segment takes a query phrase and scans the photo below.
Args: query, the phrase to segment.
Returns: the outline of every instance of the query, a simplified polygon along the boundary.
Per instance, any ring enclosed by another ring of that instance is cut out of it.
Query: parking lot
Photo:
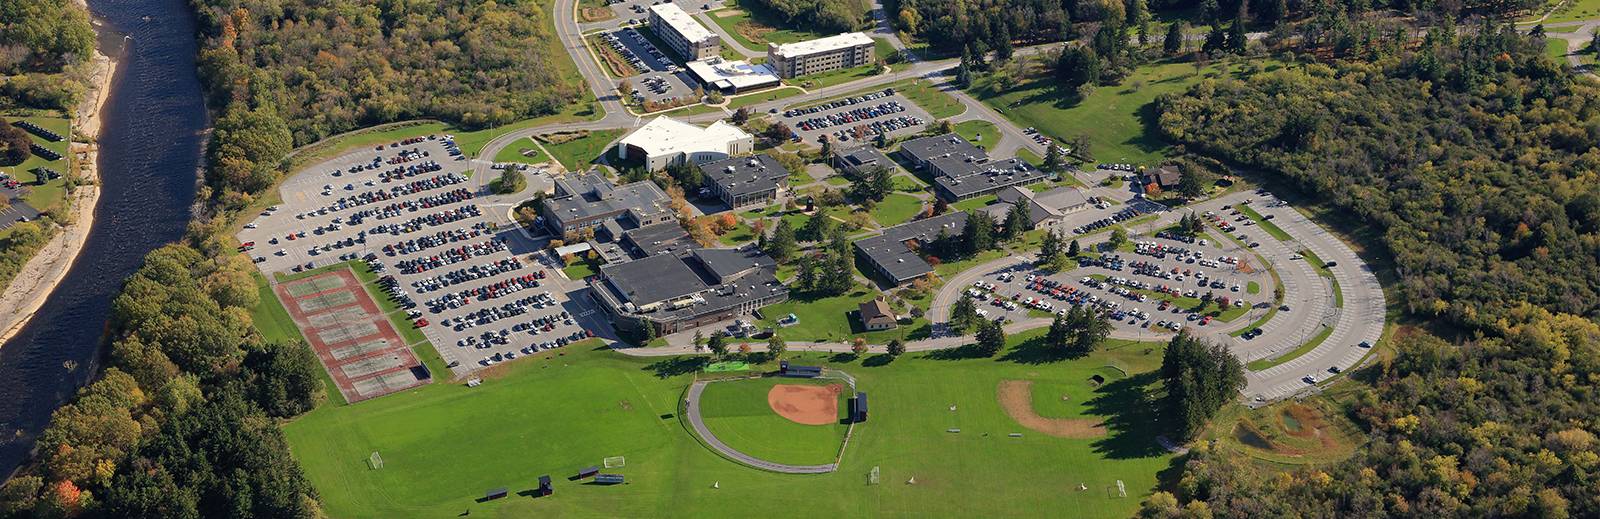
[[[989,318],[1006,317],[1013,320],[1057,314],[1074,305],[1088,305],[1101,311],[1123,333],[1170,334],[1184,328],[1197,328],[1199,332],[1235,330],[1248,324],[1252,315],[1263,314],[1270,308],[1272,280],[1263,267],[1230,255],[1207,240],[1143,237],[1136,240],[1134,252],[1108,252],[1102,255],[1088,254],[1079,259],[1077,267],[1067,272],[1051,274],[1023,261],[1014,268],[987,274],[965,289],[967,293],[981,301],[980,313]],[[1249,294],[1250,282],[1257,283],[1257,294]]]
[[[614,19],[584,25],[586,29],[590,27],[611,27],[647,24],[649,18],[648,9],[651,5],[667,3],[676,3],[682,10],[692,15],[708,10],[721,8],[724,3],[720,0],[681,0],[674,2],[670,0],[619,0],[606,2],[608,6],[616,15]]]
[[[379,278],[370,289],[376,297],[392,300],[406,315],[396,315],[397,326],[418,326],[453,370],[460,374],[543,349],[558,348],[586,336],[602,324],[569,298],[569,286],[579,285],[563,279],[536,244],[514,228],[498,229],[489,223],[476,201],[487,194],[464,176],[470,165],[454,159],[454,146],[445,135],[430,139],[366,149],[311,167],[283,183],[283,203],[264,212],[239,234],[242,248],[270,279],[275,272],[292,273],[344,262],[365,262]]]
[[[792,108],[778,114],[794,133],[806,142],[816,144],[825,136],[835,142],[848,144],[858,141],[871,141],[880,133],[886,133],[889,138],[921,132],[932,119],[927,112],[905,97],[887,89],[882,91],[832,101],[809,107]]]
[[[686,71],[676,65],[666,53],[673,52],[669,49],[657,48],[639,32],[648,29],[628,27],[602,33],[600,39],[615,50],[639,72],[626,78],[632,85],[636,101],[643,100],[659,101],[676,97],[693,96],[695,84]]]

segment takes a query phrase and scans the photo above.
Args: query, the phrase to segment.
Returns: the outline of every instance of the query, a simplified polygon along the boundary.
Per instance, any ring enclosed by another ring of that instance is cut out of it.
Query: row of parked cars
[[[892,88],[887,88],[882,91],[869,93],[858,96],[844,98],[810,107],[787,110],[783,112],[783,117],[797,117],[803,115],[819,113],[834,109],[868,102],[894,95],[896,91]]]
[[[457,263],[465,261],[471,258],[501,252],[507,249],[505,242],[497,237],[477,244],[448,249],[439,254],[428,257],[399,261],[396,265],[404,274],[416,274]]]

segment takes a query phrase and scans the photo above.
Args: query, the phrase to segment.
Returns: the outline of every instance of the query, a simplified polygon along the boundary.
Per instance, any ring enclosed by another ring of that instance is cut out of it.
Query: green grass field
[[[567,169],[571,171],[580,171],[604,153],[610,143],[622,135],[623,130],[619,129],[590,130],[586,136],[560,143],[544,144],[544,148],[559,162]]]
[[[791,300],[763,308],[761,325],[773,327],[778,335],[791,342],[848,341],[860,336],[873,344],[884,344],[895,338],[908,339],[928,335],[928,321],[920,318],[909,324],[903,324],[893,329],[867,332],[862,329],[858,320],[853,317],[860,304],[882,295],[876,290],[863,287],[858,287],[848,293],[837,296],[817,298],[806,295],[791,296]],[[786,327],[779,326],[776,320],[792,312],[800,319],[797,324]]]
[[[52,142],[28,132],[28,136],[32,142],[63,155],[61,159],[50,161],[30,152],[27,159],[18,165],[0,168],[0,172],[5,173],[22,182],[29,191],[21,199],[42,213],[59,205],[65,200],[66,194],[65,186],[68,175],[75,173],[72,163],[75,159],[69,153],[71,135],[70,121],[65,115],[49,115],[17,116],[7,115],[6,119],[12,121],[29,121],[66,138],[61,142]],[[31,171],[38,166],[54,170],[62,174],[61,178],[49,181],[42,185],[33,185],[38,176]]]
[[[966,140],[985,148],[993,148],[999,141],[1001,137],[995,124],[989,121],[980,119],[975,119],[955,124],[955,132]]]
[[[809,89],[819,89],[871,77],[877,75],[880,69],[874,65],[865,65],[851,68],[798,76],[787,80],[787,84],[797,84]]]
[[[787,98],[801,94],[804,91],[795,87],[778,87],[767,90],[748,94],[740,95],[729,100],[727,107],[730,110],[736,110],[739,108],[761,103]]]
[[[781,19],[781,15],[773,12],[757,1],[739,1],[731,3],[737,7],[709,12],[705,15],[730,35],[742,46],[759,52],[766,50],[768,42],[783,44],[829,36],[831,34],[814,32],[790,26]],[[740,31],[742,25],[746,32]]]
[[[494,158],[494,162],[501,163],[511,162],[532,164],[546,161],[549,158],[539,151],[537,146],[530,138],[521,138],[499,151]]]
[[[790,359],[845,369],[871,394],[872,419],[856,428],[839,472],[798,477],[750,469],[719,457],[695,440],[677,414],[681,397],[701,359],[641,359],[601,350],[592,341],[507,364],[478,387],[440,383],[348,406],[323,406],[283,426],[286,436],[331,517],[583,517],[746,517],[758,506],[763,517],[870,516],[1036,516],[1040,510],[1071,510],[1074,517],[1127,518],[1157,485],[1157,473],[1172,469],[1172,457],[1157,447],[1143,395],[1161,356],[1159,345],[1122,344],[1077,360],[1055,360],[1041,355],[1028,337],[1016,337],[1000,358],[963,358],[960,353],[909,354],[891,362],[818,354],[795,354]],[[1082,404],[1074,414],[1104,417],[1110,434],[1096,439],[1062,439],[1026,431],[1007,416],[997,403],[996,386],[1003,380],[1029,380]],[[604,487],[566,481],[575,470],[617,455],[627,456],[626,486]],[[539,474],[553,475],[555,496],[533,500],[515,494],[532,487]],[[1136,375],[1093,389],[1087,378],[1115,365]],[[509,486],[511,498],[477,504],[485,489]],[[371,471],[364,463],[374,450],[384,458],[384,469]],[[868,487],[865,476],[874,466],[881,469],[881,484]],[[1127,498],[1114,493],[1119,479],[1127,487]]]
[[[1600,17],[1600,0],[1566,0],[1560,8],[1550,14],[1542,23],[1546,24],[1586,20]],[[1522,21],[1530,22],[1538,19],[1556,5],[1563,3],[1562,0],[1552,0],[1545,5],[1531,11]]]
[[[707,385],[701,397],[701,413],[707,427],[722,442],[743,453],[772,462],[799,465],[814,465],[834,462],[842,446],[848,426],[837,423],[825,425],[806,425],[791,421],[775,413],[768,402],[768,392],[777,384],[820,385],[835,384],[839,381],[808,381],[781,377],[717,382]],[[846,413],[845,395],[842,391],[838,396],[839,419]]]
[[[887,227],[906,222],[914,217],[922,210],[923,204],[922,200],[914,196],[900,193],[890,193],[871,210],[871,214],[881,227]]]
[[[970,90],[973,95],[1019,125],[1034,127],[1051,137],[1066,139],[1079,135],[1088,135],[1092,154],[1096,160],[1153,164],[1166,156],[1169,144],[1159,137],[1154,126],[1154,100],[1161,94],[1181,92],[1205,76],[1219,74],[1220,70],[1215,64],[1198,75],[1193,66],[1186,63],[1163,63],[1137,68],[1121,85],[1097,87],[1088,98],[1076,103],[1068,100],[1066,95],[1056,91],[1053,79],[1022,81],[1007,90],[987,78],[980,78]]]

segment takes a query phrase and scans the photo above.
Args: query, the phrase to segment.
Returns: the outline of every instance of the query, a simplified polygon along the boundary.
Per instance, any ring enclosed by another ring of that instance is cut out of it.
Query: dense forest
[[[163,518],[237,517],[316,517],[319,513],[314,491],[289,453],[273,418],[288,418],[311,409],[323,395],[319,365],[306,345],[266,343],[256,333],[248,312],[258,299],[249,261],[209,239],[197,247],[173,244],[150,253],[113,302],[110,366],[72,402],[57,410],[37,441],[38,459],[0,488],[0,517],[60,517],[73,515]]]
[[[505,123],[558,111],[579,98],[581,83],[568,75],[567,57],[554,45],[545,5],[537,0],[513,0],[505,2],[410,2],[194,0],[203,35],[199,64],[213,110],[219,114],[210,148],[214,194],[233,209],[277,181],[279,160],[293,148],[333,134],[380,123],[424,117],[447,120],[469,128]]]
[[[1283,180],[1376,235],[1373,256],[1391,256],[1401,303],[1409,313],[1462,340],[1456,345],[1420,329],[1404,328],[1391,343],[1395,356],[1370,370],[1347,412],[1369,431],[1369,444],[1355,458],[1332,466],[1286,472],[1261,471],[1197,446],[1173,495],[1160,493],[1144,505],[1148,517],[1480,517],[1489,516],[1600,517],[1599,445],[1600,330],[1600,188],[1600,87],[1573,76],[1542,53],[1543,41],[1488,24],[1463,33],[1437,28],[1413,48],[1373,59],[1296,66],[1259,72],[1249,77],[1210,80],[1158,101],[1160,131],[1186,147]]]
[[[834,33],[858,30],[870,20],[870,2],[863,0],[751,0],[780,16],[791,25],[805,27],[809,30],[825,33]]]
[[[95,35],[86,10],[70,0],[8,0],[0,3],[0,108],[32,108],[70,110],[75,107],[85,93],[89,71],[85,65],[93,53]]]

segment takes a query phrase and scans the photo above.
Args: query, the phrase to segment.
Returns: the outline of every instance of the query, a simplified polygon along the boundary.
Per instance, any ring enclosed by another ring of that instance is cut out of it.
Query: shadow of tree
[[[856,360],[860,357],[852,352],[842,352],[840,353],[835,353],[828,357],[828,362],[839,363],[848,363]]]
[[[880,367],[889,365],[896,357],[886,354],[879,354],[866,358],[862,363],[862,367]]]
[[[987,354],[977,344],[967,344],[962,346],[931,351],[924,355],[922,358],[937,360],[965,360],[992,357]]]
[[[1097,452],[1110,459],[1126,459],[1156,456],[1165,452],[1156,439],[1161,430],[1155,403],[1147,396],[1147,388],[1157,380],[1157,372],[1149,371],[1109,383],[1095,390],[1095,395],[1088,403],[1088,413],[1104,417],[1108,433],[1106,437],[1095,441],[1092,445]]]
[[[702,356],[680,356],[664,359],[650,364],[641,369],[648,371],[653,371],[656,377],[664,379],[692,373],[705,367],[709,362],[710,358]]]
[[[1081,358],[1086,356],[1087,352],[1072,350],[1063,350],[1051,347],[1046,343],[1045,336],[1041,335],[1025,340],[996,360],[1007,361],[1022,364],[1044,364]]]

